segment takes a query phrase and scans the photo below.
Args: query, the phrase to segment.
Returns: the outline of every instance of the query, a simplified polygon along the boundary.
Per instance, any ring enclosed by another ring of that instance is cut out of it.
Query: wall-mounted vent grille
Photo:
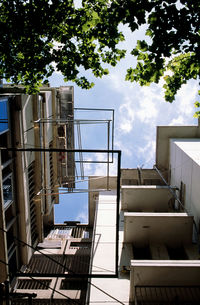
[[[31,300],[31,304],[34,305],[52,305],[50,304],[58,305],[66,305],[66,301],[66,299],[61,299],[61,303],[60,300],[56,300],[52,301],[52,299],[40,299],[34,298]],[[11,301],[11,305],[30,305],[30,300],[27,298],[21,298],[20,300],[18,299],[12,299]],[[71,303],[67,303],[68,304],[75,305],[78,303],[74,303],[70,302]]]
[[[51,193],[53,194],[54,192],[54,175],[53,160],[53,153],[54,152],[50,151],[49,155],[49,159],[50,175],[50,181]],[[53,195],[51,197],[52,203],[55,199],[55,195]],[[53,146],[53,142],[50,142],[49,147],[50,148],[54,147]]]
[[[88,273],[89,268],[90,256],[88,255],[66,255],[65,258],[65,263],[68,268],[74,273]]]
[[[38,289],[43,290],[48,289],[51,282],[51,280],[46,279],[41,280],[37,279],[36,280],[30,279],[19,279],[17,285],[17,289],[33,289],[31,290]]]
[[[70,237],[79,238],[83,238],[88,239],[92,237],[92,229],[85,226],[81,227],[69,226],[55,226],[54,229],[52,229],[48,235],[48,238],[51,239],[62,238],[66,238],[66,239]]]
[[[61,265],[63,264],[63,256],[61,255],[50,255],[48,256],[54,260],[52,260],[50,259],[41,255],[34,255],[31,259],[29,264],[28,267],[29,271],[35,273],[39,273],[43,274],[48,273],[54,274],[59,273],[64,273],[64,269]]]
[[[84,228],[82,227],[74,227],[72,230],[72,235],[71,233],[72,237],[77,238],[82,238],[84,233]]]
[[[55,274],[68,272],[75,273],[88,273],[89,265],[90,258],[89,255],[49,255],[49,257],[55,260],[55,262],[48,258],[41,255],[34,255],[31,259],[29,264],[28,267],[29,272],[34,273],[44,274],[46,273],[51,274]]]
[[[35,180],[34,182],[35,174],[35,163],[34,161],[29,165],[28,170],[28,176],[29,194],[30,213],[31,235],[32,244],[33,246],[36,241],[38,236],[37,231],[36,213],[36,209],[34,200],[35,192]]]
[[[176,287],[178,286],[170,287],[164,287],[154,286],[156,287],[150,286],[152,287],[144,286],[136,287],[135,292],[136,297],[138,305],[158,305],[162,304],[169,305],[173,305],[177,304],[182,305],[196,305],[199,303],[200,295],[200,287]]]

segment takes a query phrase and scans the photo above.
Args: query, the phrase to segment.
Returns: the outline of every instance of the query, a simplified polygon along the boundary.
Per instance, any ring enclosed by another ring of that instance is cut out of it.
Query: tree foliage
[[[37,91],[39,86],[51,75],[55,69],[61,71],[65,79],[73,81],[83,88],[89,88],[94,86],[79,72],[90,69],[96,77],[101,77],[109,72],[104,68],[102,62],[114,65],[125,55],[125,51],[118,49],[117,44],[123,39],[123,35],[118,31],[117,23],[111,15],[112,23],[108,22],[108,14],[106,1],[102,0],[90,1],[82,1],[81,7],[74,7],[74,0],[0,0],[0,78],[10,79],[13,83],[20,83],[24,85],[29,93]]]
[[[127,24],[133,33],[142,25],[146,25],[146,38],[137,42],[136,46],[132,51],[132,55],[137,58],[137,67],[130,67],[127,71],[126,80],[135,81],[142,85],[148,85],[153,82],[158,83],[161,77],[164,77],[165,99],[169,102],[173,101],[178,89],[190,79],[198,79],[200,71],[200,1],[194,0],[84,0],[24,0],[0,0],[0,76],[25,85],[28,90],[36,90],[39,84],[51,75],[55,68],[62,72],[66,80],[74,81],[83,88],[88,88],[92,86],[85,77],[80,75],[86,70],[91,70],[96,77],[109,73],[104,64],[116,65],[118,61],[125,56],[125,50],[118,49],[118,43],[124,39],[123,35],[119,30],[118,24]],[[73,4],[78,2],[82,4],[78,7]]]
[[[165,100],[169,102],[173,101],[178,90],[184,84],[189,80],[199,78],[200,72],[200,2],[195,0],[182,0],[178,1],[174,0],[168,0],[166,1],[158,0],[150,1],[145,1],[144,9],[146,13],[145,17],[147,25],[146,35],[149,39],[138,41],[137,46],[132,50],[132,54],[137,57],[137,67],[128,69],[126,79],[132,81],[136,81],[140,83],[140,85],[148,85],[153,82],[158,83],[160,78],[164,76],[165,84],[164,83],[165,95]]]

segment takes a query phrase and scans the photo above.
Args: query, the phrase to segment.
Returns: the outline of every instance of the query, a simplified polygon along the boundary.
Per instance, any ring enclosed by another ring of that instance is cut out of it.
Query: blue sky
[[[192,125],[197,124],[197,119],[192,118],[195,111],[194,103],[197,99],[198,81],[189,81],[178,93],[175,100],[172,104],[164,102],[164,93],[162,87],[162,80],[158,85],[154,84],[148,87],[140,87],[138,84],[125,81],[126,69],[136,64],[135,58],[131,55],[127,54],[126,58],[121,61],[116,67],[109,68],[110,74],[100,79],[94,79],[90,73],[87,74],[90,80],[94,80],[95,84],[94,88],[87,90],[83,90],[74,85],[75,96],[75,107],[108,108],[113,108],[115,111],[115,149],[120,149],[122,152],[122,167],[127,168],[142,166],[150,168],[155,164],[156,125]],[[120,44],[130,52],[135,45],[137,40],[143,37],[145,28],[144,27],[133,35],[126,26],[122,29],[126,37],[126,41]],[[61,74],[57,72],[50,79],[51,86],[72,85],[72,83],[65,83]],[[99,136],[93,136],[88,141],[94,147],[99,145]],[[101,168],[97,167],[96,172],[101,174]],[[85,219],[82,216],[81,220]]]

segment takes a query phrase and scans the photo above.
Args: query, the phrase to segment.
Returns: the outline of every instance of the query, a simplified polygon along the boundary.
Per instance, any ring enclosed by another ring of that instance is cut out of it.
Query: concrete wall
[[[129,304],[129,274],[125,272],[125,266],[129,266],[132,255],[129,245],[125,245],[123,242],[123,214],[120,215],[119,230],[119,278],[109,278],[109,275],[114,275],[115,271],[115,256],[116,234],[115,236],[116,228],[116,194],[114,190],[110,192],[100,192],[97,202],[96,228],[95,232],[94,257],[92,262],[91,271],[94,274],[107,274],[108,278],[95,278],[91,279],[89,305],[96,304],[102,305],[106,303],[112,304],[119,304],[118,300],[123,304]]]
[[[184,201],[185,207],[190,215],[193,215],[197,225],[199,228],[200,218],[200,189],[199,185],[200,177],[200,153],[199,155],[200,147],[200,139],[170,139],[170,158],[171,180],[171,184],[177,186],[180,190],[181,186],[181,181],[184,186]]]
[[[191,243],[192,239],[192,234],[193,218],[186,215],[186,213],[138,213],[124,212],[124,241],[127,242],[132,243],[136,246],[141,247],[149,245],[151,243],[164,243],[169,246],[179,246],[183,244],[187,244]]]
[[[156,165],[161,169],[168,169],[169,163],[169,152],[170,154],[169,139],[172,138],[199,138],[200,136],[200,126],[158,126],[157,129],[157,136],[156,141],[157,139],[156,146]]]
[[[93,226],[94,222],[94,218],[96,206],[96,200],[98,197],[98,190],[107,189],[107,187],[112,190],[117,188],[117,178],[115,177],[109,177],[109,179],[106,177],[96,177],[94,176],[89,179],[89,189],[92,190],[97,190],[97,192],[93,192],[95,191],[89,193],[88,207],[89,215],[89,225]]]
[[[134,299],[134,287],[137,286],[171,286],[175,285],[182,286],[199,285],[200,277],[200,265],[199,261],[160,261],[162,260],[154,261],[147,261],[149,260],[144,261],[140,260],[141,261],[131,260],[130,295],[130,300],[133,301]]]
[[[168,211],[173,204],[172,199],[172,195],[169,190],[167,186],[123,186],[121,187],[122,191],[122,210],[126,210],[130,212],[145,211],[151,212],[155,211],[159,212],[158,211],[162,212]]]

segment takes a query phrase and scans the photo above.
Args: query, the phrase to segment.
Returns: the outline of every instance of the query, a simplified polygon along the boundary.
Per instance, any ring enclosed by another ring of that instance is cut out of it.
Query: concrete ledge
[[[134,211],[167,211],[171,208],[174,201],[173,197],[169,190],[170,189],[166,186],[159,186],[154,185],[150,186],[122,186],[122,208],[123,210]]]
[[[146,213],[128,212],[124,212],[124,241],[132,243],[137,247],[142,247],[150,244],[157,243],[164,243],[168,246],[175,247],[181,246],[183,244],[191,244],[192,240],[193,217],[189,216],[185,213]]]
[[[182,260],[178,261],[170,260],[131,260],[130,286],[130,301],[133,301],[135,297],[134,294],[136,285],[137,286],[192,286],[199,285],[200,281],[200,260],[194,260],[190,261]]]

